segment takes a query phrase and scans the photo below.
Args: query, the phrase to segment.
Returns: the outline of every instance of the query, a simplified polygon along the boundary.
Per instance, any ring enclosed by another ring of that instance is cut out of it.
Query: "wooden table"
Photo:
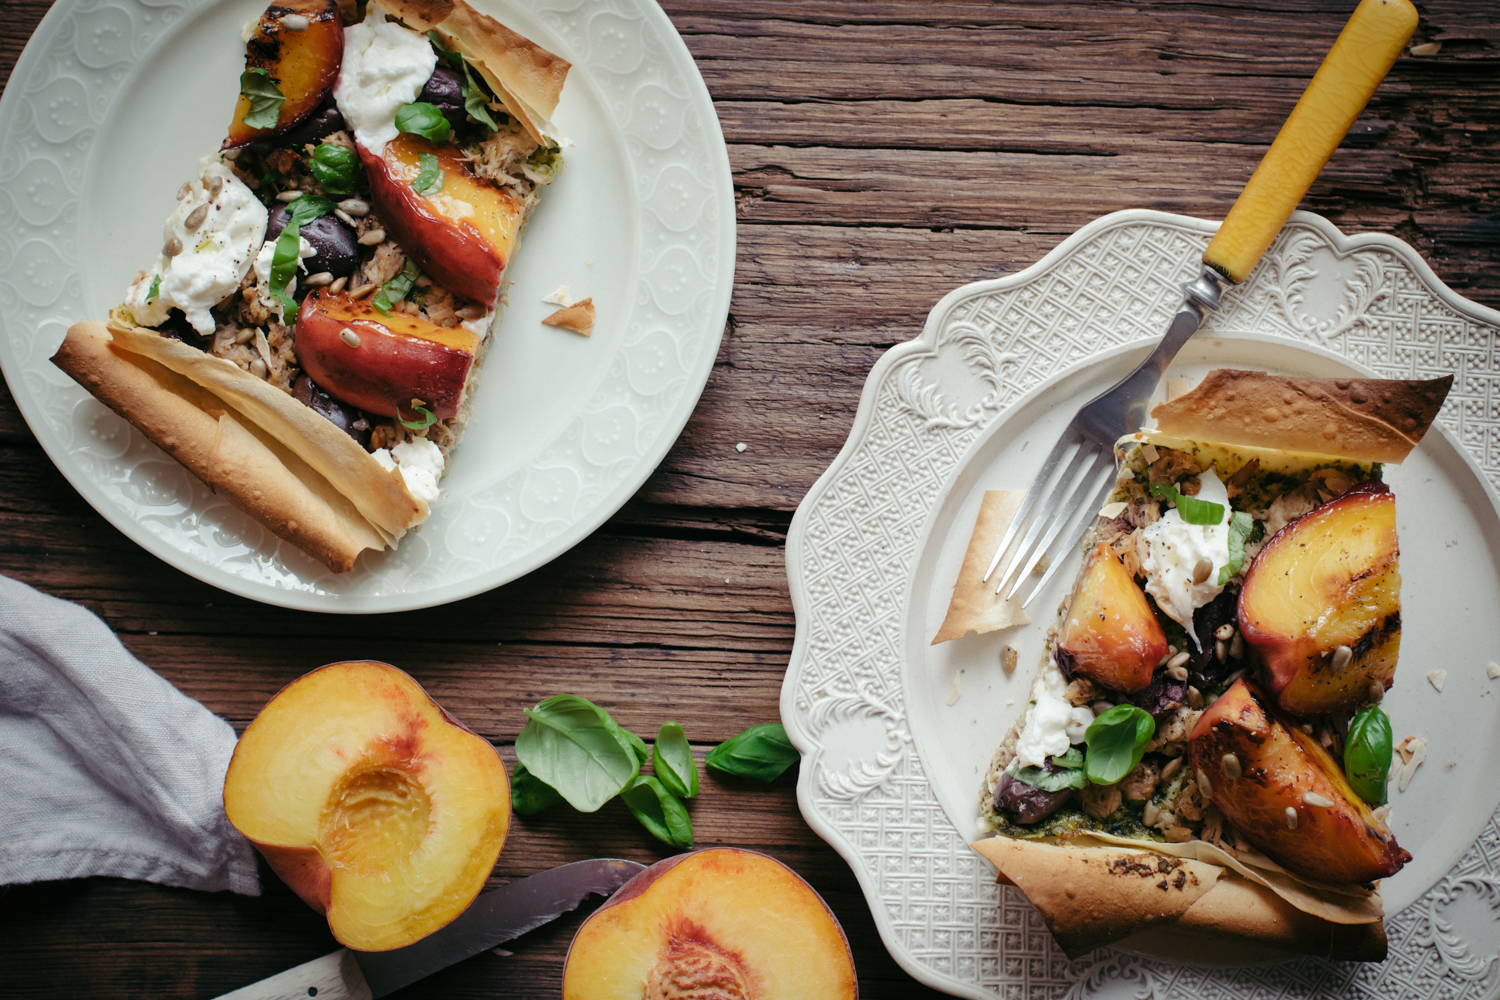
[[[1217,219],[1229,206],[1352,8],[1352,0],[1074,2],[1066,4],[841,0],[675,0],[666,5],[714,96],[733,164],[739,215],[738,276],[718,363],[682,438],[637,496],[599,531],[554,563],[509,586],[444,608],[369,618],[287,612],[229,596],[169,568],[128,541],[78,497],[39,448],[8,393],[0,394],[0,571],[96,611],[142,661],[241,729],[282,684],[325,661],[370,657],[401,665],[511,762],[524,707],[558,691],[589,696],[643,735],[670,719],[683,721],[698,753],[755,722],[774,721],[794,630],[782,549],[794,507],[845,441],[867,371],[885,348],[917,335],[928,309],[952,287],[1024,268],[1089,219],[1120,208],[1147,207]],[[1350,232],[1388,231],[1413,244],[1453,289],[1500,307],[1500,6],[1454,0],[1418,0],[1424,14],[1415,42],[1442,41],[1440,53],[1403,57],[1303,204]],[[211,997],[333,949],[325,924],[267,872],[259,899],[100,878],[10,888],[0,899],[0,992],[9,997]],[[708,778],[692,812],[700,845],[752,846],[788,862],[823,894],[850,936],[865,998],[930,996],[889,958],[850,869],[799,817],[793,772],[767,787]],[[616,802],[587,818],[562,807],[516,821],[493,877],[499,883],[568,861],[610,854],[650,862],[669,854]],[[400,997],[555,997],[577,914],[515,942],[511,958],[484,954],[405,990]],[[48,0],[10,0],[0,24],[0,73],[7,75]]]

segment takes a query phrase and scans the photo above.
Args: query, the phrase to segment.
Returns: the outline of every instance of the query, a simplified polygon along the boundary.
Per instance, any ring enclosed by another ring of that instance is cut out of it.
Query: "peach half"
[[[497,298],[502,274],[517,244],[524,210],[519,200],[472,173],[454,143],[436,144],[404,132],[387,144],[379,158],[361,145],[357,150],[366,168],[372,200],[386,229],[407,255],[444,288],[463,298],[493,306]],[[434,156],[443,183],[419,192],[413,187],[422,174],[421,156]]]
[[[1101,541],[1096,547],[1078,581],[1054,650],[1059,667],[1066,676],[1082,675],[1118,692],[1137,693],[1150,684],[1156,665],[1168,654],[1168,640],[1146,597],[1118,557]]]
[[[327,917],[333,934],[345,947],[378,952],[408,945],[438,929],[460,914],[481,890],[504,842],[511,814],[506,772],[494,748],[439,707],[409,675],[390,665],[369,660],[328,664],[290,683],[269,702],[242,735],[225,776],[224,801],[228,818],[261,852],[278,875],[307,903]]]
[[[273,128],[254,128],[244,123],[251,110],[251,101],[241,93],[229,129],[221,148],[226,150],[283,133],[314,112],[332,89],[340,68],[345,43],[338,0],[279,0],[265,10],[247,44],[246,69],[263,69],[285,98]],[[287,26],[289,16],[307,22],[297,28]]]
[[[756,852],[730,848],[714,848],[666,859],[637,874],[579,928],[568,954],[563,975],[563,1000],[675,1000],[710,996],[719,1000],[843,1000],[857,997],[858,989],[852,958],[840,925],[816,891],[782,863]]]

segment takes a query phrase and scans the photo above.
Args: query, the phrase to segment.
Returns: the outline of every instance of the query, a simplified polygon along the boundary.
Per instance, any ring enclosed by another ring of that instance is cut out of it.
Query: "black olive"
[[[368,448],[371,432],[369,421],[361,411],[338,400],[319,386],[307,374],[303,374],[294,382],[293,395],[297,400],[328,419],[362,446]]]
[[[429,79],[418,97],[416,101],[431,104],[438,108],[456,132],[468,122],[464,99],[464,78],[458,72],[440,65]]]
[[[178,340],[197,349],[206,351],[212,343],[212,335],[200,335],[187,320],[185,314],[180,310],[173,308],[169,310],[167,319],[155,328],[161,335]]]
[[[263,154],[278,148],[292,148],[300,152],[305,144],[314,143],[337,131],[346,130],[347,124],[331,98],[307,117],[284,133],[248,145],[247,149]]]
[[[354,230],[330,213],[303,224],[299,233],[315,249],[315,255],[304,260],[307,275],[328,272],[337,277],[350,275],[359,264],[359,247]],[[290,207],[281,205],[271,212],[268,222],[266,238],[271,241],[277,239],[290,218]]]

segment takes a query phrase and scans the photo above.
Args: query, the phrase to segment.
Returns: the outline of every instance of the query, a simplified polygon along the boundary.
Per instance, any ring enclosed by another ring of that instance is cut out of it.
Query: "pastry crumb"
[[[1500,678],[1500,663],[1492,661],[1486,665],[1486,670],[1487,676],[1491,679]]]
[[[1426,678],[1436,691],[1441,693],[1445,684],[1447,675],[1447,671],[1443,669],[1437,669],[1427,673]]]
[[[958,701],[961,696],[961,679],[965,670],[961,669],[954,674],[946,704],[951,707]]]
[[[743,442],[735,444],[735,450],[740,453],[742,453],[747,450],[747,444]]]
[[[558,310],[542,320],[542,324],[567,329],[585,336],[590,336],[595,322],[595,308],[590,297]]]
[[[542,302],[567,307],[573,305],[575,301],[572,296],[569,287],[565,284],[561,284],[558,288],[548,295],[543,297]]]
[[[1426,741],[1423,737],[1408,736],[1395,746],[1402,762],[1398,774],[1398,791],[1405,792],[1417,768],[1426,760]]]

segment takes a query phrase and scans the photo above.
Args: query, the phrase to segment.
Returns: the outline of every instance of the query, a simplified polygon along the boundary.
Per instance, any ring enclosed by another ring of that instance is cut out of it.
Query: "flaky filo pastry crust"
[[[1071,959],[1144,930],[1167,927],[1197,939],[1247,941],[1344,961],[1382,961],[1388,947],[1376,895],[1374,910],[1336,919],[1310,914],[1273,891],[1219,865],[1122,847],[1073,847],[995,837],[973,843],[973,848],[998,868],[998,882],[1015,886],[1035,905],[1064,953]]]
[[[72,326],[52,361],[88,391],[135,426],[216,493],[338,572],[347,572],[363,549],[384,549],[428,516],[427,504],[409,493],[399,472],[389,471],[332,423],[287,394],[225,360],[113,317],[110,323],[84,322]]]

